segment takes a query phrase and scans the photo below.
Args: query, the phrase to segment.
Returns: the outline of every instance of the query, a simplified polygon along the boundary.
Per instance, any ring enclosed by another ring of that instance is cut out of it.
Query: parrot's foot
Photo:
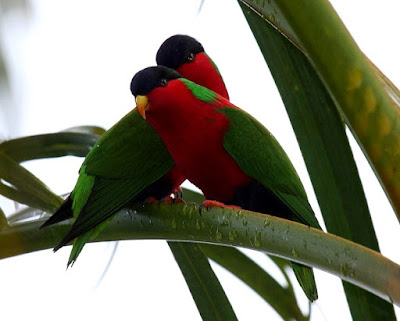
[[[200,216],[203,208],[216,207],[226,208],[237,209],[241,209],[241,207],[233,205],[227,205],[221,202],[213,200],[205,200],[204,202],[200,204],[199,209]]]
[[[161,199],[157,199],[157,198],[150,196],[152,197],[148,197],[144,202],[146,204],[159,204],[157,205],[164,204],[171,204],[175,202],[175,199],[173,197],[169,196],[167,196]]]
[[[181,203],[185,203],[183,199],[182,198],[178,198],[177,199],[176,194],[174,194],[174,197],[170,195],[165,197],[161,200],[160,199],[160,203],[170,204]]]
[[[157,199],[157,198],[151,196],[146,199],[144,203],[149,204],[156,204],[154,203],[161,204],[168,204],[181,203],[185,203],[183,199],[182,198],[182,191],[179,187],[179,189],[176,189],[174,193],[165,197],[161,199]]]
[[[185,204],[185,201],[181,198],[173,198],[172,203],[177,204]]]
[[[174,191],[174,193],[170,193],[172,194],[162,199],[163,202],[166,203],[174,204],[175,203],[185,203],[185,201],[183,199],[183,193],[181,187],[177,187]]]
[[[176,187],[174,194],[175,200],[179,200],[183,201],[183,192],[181,188],[182,187],[178,187],[177,189]]]

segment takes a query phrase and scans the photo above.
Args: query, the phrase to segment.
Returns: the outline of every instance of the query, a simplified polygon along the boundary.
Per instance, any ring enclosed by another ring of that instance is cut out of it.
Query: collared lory
[[[307,198],[305,191],[299,178],[287,155],[272,134],[255,119],[245,112],[233,105],[226,99],[214,92],[183,78],[178,72],[165,67],[160,66],[147,68],[134,75],[131,84],[131,90],[136,99],[138,111],[161,137],[176,165],[186,178],[202,190],[207,200],[213,200],[255,211],[274,215],[309,225],[316,228],[320,227]],[[307,297],[312,301],[318,297],[312,269],[301,264],[293,263],[294,272]]]
[[[69,258],[68,265],[72,264],[77,258],[83,247],[88,240],[97,236],[114,216],[116,212],[129,202],[142,201],[151,196],[159,199],[165,197],[179,187],[184,178],[174,167],[174,163],[159,136],[142,118],[135,108],[104,134],[93,147],[86,157],[80,169],[77,183],[70,195],[61,206],[41,227],[48,226],[73,216],[75,220],[70,230],[53,250],[55,251],[75,239],[74,244]]]
[[[163,143],[151,127],[139,115],[136,109],[127,115],[102,136],[86,157],[80,169],[77,183],[74,189],[62,205],[41,227],[46,227],[74,217],[75,221],[70,230],[54,249],[55,251],[75,239],[69,260],[68,265],[72,264],[77,258],[86,242],[100,233],[118,210],[128,203],[144,201],[149,198],[162,199],[177,190],[185,178],[176,168]],[[201,59],[188,60],[189,64],[182,60],[180,66],[188,79],[200,80],[203,85],[227,95],[224,83],[216,67],[208,57],[208,61],[202,55]],[[203,48],[200,43],[188,36],[174,36],[180,39],[178,53],[189,52],[197,57],[201,54],[205,55]],[[161,49],[172,37],[163,44],[156,57],[167,62],[172,60],[171,55],[175,55],[174,51]],[[205,68],[201,73],[195,70],[199,68]]]

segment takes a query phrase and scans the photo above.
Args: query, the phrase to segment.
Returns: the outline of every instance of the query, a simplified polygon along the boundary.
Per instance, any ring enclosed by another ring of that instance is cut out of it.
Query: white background
[[[108,128],[135,106],[129,88],[130,80],[137,71],[155,63],[155,54],[162,41],[176,33],[188,34],[198,39],[218,66],[225,80],[232,102],[251,113],[270,129],[288,153],[301,177],[318,218],[322,221],[305,167],[285,110],[267,67],[237,3],[229,0],[206,1],[198,14],[200,1],[31,1],[28,13],[23,14],[17,9],[1,16],[1,39],[9,68],[11,95],[1,94],[0,123],[0,139],[52,132],[79,125],[95,125]],[[39,319],[46,320],[96,319],[101,320],[201,320],[178,268],[165,242],[157,241],[126,241],[119,243],[116,254],[105,277],[98,283],[116,243],[88,244],[72,269],[65,270],[70,248],[64,248],[55,254],[49,250],[0,261],[0,299],[3,320]],[[331,2],[363,51],[395,84],[400,85],[398,30],[400,26],[398,15],[400,7],[397,1],[351,1],[337,0]],[[399,224],[379,185],[358,148],[351,140],[383,254],[399,264]],[[254,293],[217,266],[213,265],[240,320],[280,320],[279,316]],[[320,298],[313,306],[312,320],[351,320],[339,278],[316,270]],[[31,162],[26,165],[56,193],[67,193],[73,188],[82,159],[67,157],[62,159]],[[247,252],[270,271],[271,267],[263,254]],[[15,210],[12,203],[0,199],[2,206],[9,212]],[[299,303],[307,311],[307,301],[299,290]]]

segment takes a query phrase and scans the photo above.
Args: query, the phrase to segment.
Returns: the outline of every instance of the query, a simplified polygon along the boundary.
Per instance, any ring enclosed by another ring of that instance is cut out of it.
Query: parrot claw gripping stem
[[[181,198],[183,198],[183,194],[181,189],[179,186],[179,188],[175,190],[173,194],[171,192],[171,195],[168,195],[160,199],[159,200],[153,197],[148,197],[145,202],[146,203],[152,203],[165,204],[184,203],[186,202]]]
[[[175,189],[175,194],[174,192],[175,200],[181,199],[179,200],[183,200],[183,192],[181,188],[182,187],[177,187],[179,188]]]
[[[176,198],[175,194],[174,197],[170,196],[167,196],[160,200],[160,203],[171,204],[185,203],[185,201],[184,200],[180,198]]]
[[[175,188],[174,197],[174,199],[173,197],[171,203],[185,203],[185,201],[183,199],[183,192],[181,188],[179,186],[176,190]]]

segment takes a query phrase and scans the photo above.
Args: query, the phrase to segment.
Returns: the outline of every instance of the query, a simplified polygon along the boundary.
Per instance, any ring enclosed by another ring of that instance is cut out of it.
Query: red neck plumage
[[[217,93],[223,97],[229,100],[229,96],[224,82],[221,76],[209,57],[204,52],[196,54],[194,61],[184,64],[177,69],[177,70],[183,77],[188,79]]]
[[[147,120],[161,137],[176,165],[184,175],[188,179],[202,190],[207,199],[214,199],[227,202],[233,199],[234,189],[239,186],[243,186],[251,180],[239,167],[231,156],[224,150],[224,136],[230,125],[230,121],[225,114],[218,112],[218,108],[224,106],[235,107],[227,100],[220,96],[215,104],[211,104],[198,100],[181,80],[171,80],[167,87],[156,88],[148,96],[150,108],[146,113]]]

